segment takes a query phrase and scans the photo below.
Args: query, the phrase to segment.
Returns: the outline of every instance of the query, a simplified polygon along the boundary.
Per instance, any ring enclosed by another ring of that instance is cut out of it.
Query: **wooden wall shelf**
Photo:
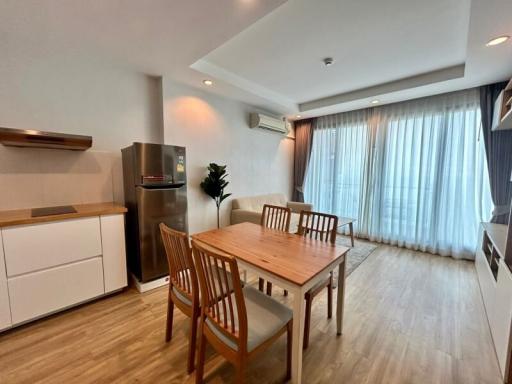
[[[512,129],[512,79],[511,79],[504,90],[500,94],[494,105],[495,110],[493,118],[493,131],[501,130]]]

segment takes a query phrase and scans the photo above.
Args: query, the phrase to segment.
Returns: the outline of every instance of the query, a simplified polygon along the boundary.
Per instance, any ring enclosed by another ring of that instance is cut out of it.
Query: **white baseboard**
[[[136,286],[137,290],[141,293],[143,293],[169,284],[169,276],[165,276],[161,278],[149,282],[143,283],[142,283],[133,275],[131,275],[132,278]]]

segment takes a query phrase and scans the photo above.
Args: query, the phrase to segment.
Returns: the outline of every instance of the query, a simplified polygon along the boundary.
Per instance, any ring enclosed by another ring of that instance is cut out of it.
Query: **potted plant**
[[[215,200],[216,205],[217,209],[217,225],[220,229],[220,205],[225,199],[231,195],[231,193],[224,194],[224,190],[229,183],[229,182],[224,179],[229,175],[226,172],[226,165],[222,166],[215,163],[210,163],[207,168],[209,172],[206,178],[202,181],[200,185],[204,192],[208,195]]]

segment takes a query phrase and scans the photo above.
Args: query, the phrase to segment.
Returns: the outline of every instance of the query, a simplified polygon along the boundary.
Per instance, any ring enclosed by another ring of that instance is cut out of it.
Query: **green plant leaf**
[[[220,198],[220,202],[224,201],[224,200],[233,194],[230,193],[229,193],[222,195]]]
[[[229,183],[225,178],[229,175],[226,172],[226,165],[219,165],[215,163],[211,163],[207,166],[208,174],[200,184],[200,186],[205,193],[209,196],[216,201],[217,206],[220,206],[221,202],[231,195],[232,193],[224,194],[224,190]]]

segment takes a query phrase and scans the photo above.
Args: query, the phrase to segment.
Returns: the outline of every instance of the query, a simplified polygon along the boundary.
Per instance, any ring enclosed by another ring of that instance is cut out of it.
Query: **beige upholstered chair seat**
[[[192,301],[186,296],[181,293],[177,288],[173,286],[172,288],[173,292],[179,300],[186,304],[187,305],[192,305]],[[200,303],[200,298],[199,301]],[[200,296],[200,293],[199,294]]]
[[[270,297],[249,286],[245,286],[242,291],[244,296],[248,323],[248,343],[247,350],[250,352],[274,335],[284,326],[289,322],[292,317],[292,311],[287,307],[276,301]],[[237,350],[237,344],[219,330],[215,324],[208,318],[206,324],[216,336],[232,349]],[[237,311],[234,307],[235,323],[238,323]],[[236,302],[232,293],[233,302],[236,308]]]
[[[177,287],[172,287],[173,292],[179,300],[188,305],[191,305],[192,303],[190,299],[176,288]],[[232,287],[231,274],[228,272],[226,272],[228,276],[228,280],[229,288],[232,289],[233,285]],[[201,303],[201,292],[199,291],[198,293],[199,303]],[[189,270],[186,270],[187,275],[190,273]],[[217,268],[214,265],[213,268]],[[218,289],[218,284],[217,287]]]

